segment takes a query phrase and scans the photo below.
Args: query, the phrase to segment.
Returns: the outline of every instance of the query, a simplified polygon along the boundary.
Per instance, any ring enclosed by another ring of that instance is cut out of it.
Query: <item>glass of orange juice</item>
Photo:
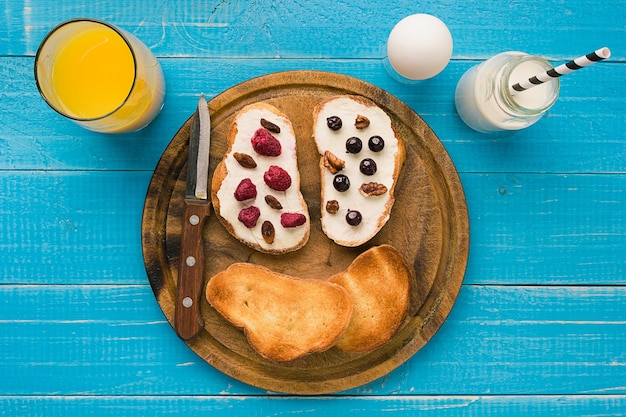
[[[163,107],[165,84],[162,70],[157,60],[148,47],[131,34],[106,22],[93,19],[73,19],[61,23],[51,30],[42,41],[36,54],[34,71],[36,84],[43,98],[55,111],[86,128],[97,132],[110,133],[132,132],[143,128],[153,120]]]

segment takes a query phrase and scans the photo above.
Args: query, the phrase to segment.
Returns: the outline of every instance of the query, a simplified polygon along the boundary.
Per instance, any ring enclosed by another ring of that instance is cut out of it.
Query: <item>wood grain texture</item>
[[[568,60],[607,44],[617,49],[624,39],[622,5],[619,0],[609,0],[594,5],[592,14],[584,2],[551,3],[548,12],[545,4],[533,1],[512,3],[504,7],[498,1],[476,4],[457,3],[452,1],[417,3],[409,0],[363,3],[317,0],[313,2],[283,1],[280,8],[272,3],[242,0],[224,2],[210,1],[187,3],[140,0],[129,6],[121,6],[115,1],[101,1],[80,5],[69,3],[60,8],[51,0],[39,2],[35,8],[19,0],[8,0],[4,5],[3,15],[7,23],[0,28],[0,55],[33,55],[41,39],[57,22],[80,16],[101,18],[130,31],[143,41],[159,56],[190,56],[292,58],[380,58],[383,54],[386,39],[394,24],[406,15],[417,13],[429,13],[444,19],[455,39],[454,58],[486,58],[504,50],[520,50]],[[619,52],[613,59],[625,60],[624,54]],[[574,37],[578,42],[569,42]]]
[[[402,396],[455,396],[462,392],[468,395],[526,395],[530,404],[533,396],[588,395],[603,396],[626,395],[625,345],[626,287],[516,286],[486,286],[464,285],[449,317],[431,341],[408,361],[389,374],[361,387],[341,393],[349,396],[387,398],[390,403],[402,404]],[[0,349],[2,353],[0,391],[5,396],[166,396],[170,395],[259,396],[275,393],[255,388],[222,374],[196,355],[177,337],[155,301],[149,284],[139,285],[0,285],[0,298],[11,302],[11,309],[0,310]]]
[[[215,218],[210,218],[205,229],[206,280],[235,262],[249,262],[265,266],[276,272],[304,278],[324,279],[344,270],[357,255],[369,247],[386,243],[398,248],[415,273],[408,319],[393,339],[382,348],[363,354],[346,354],[334,349],[286,364],[276,364],[262,358],[252,350],[241,332],[229,325],[207,303],[202,309],[206,331],[188,342],[189,347],[218,369],[245,382],[267,389],[301,394],[333,392],[364,384],[387,373],[404,362],[427,342],[442,324],[450,310],[463,279],[467,257],[469,235],[466,204],[457,173],[440,142],[427,125],[409,108],[382,90],[356,79],[326,72],[291,71],[253,79],[226,91],[208,103],[212,114],[211,173],[226,150],[228,129],[236,112],[247,104],[264,101],[275,106],[288,116],[295,130],[302,193],[311,211],[311,238],[301,250],[278,256],[259,253],[242,244],[228,233]],[[354,93],[372,100],[388,113],[405,144],[407,160],[398,181],[396,199],[389,222],[373,239],[357,248],[341,247],[331,242],[321,231],[319,216],[320,207],[319,174],[319,155],[312,137],[314,105],[329,96]],[[182,191],[184,186],[188,121],[174,138],[164,153],[149,187],[142,225],[142,242],[147,271],[164,314],[171,322],[177,270],[170,261],[177,259],[180,246]]]
[[[0,4],[0,295],[0,414],[15,416],[66,415],[103,416],[186,415],[384,415],[481,416],[486,415],[531,416],[626,415],[624,358],[626,239],[624,192],[626,188],[626,92],[624,8],[621,0],[548,2],[535,0],[466,2],[440,1],[351,2],[288,0],[278,3],[243,0],[213,1],[42,1],[6,0]],[[236,381],[209,366],[174,335],[148,285],[141,252],[141,210],[152,172],[171,138],[194,110],[197,94],[203,91],[209,98],[251,77],[295,69],[332,71],[362,79],[398,97],[421,116],[437,134],[458,169],[467,198],[472,235],[465,283],[445,324],[423,349],[387,376],[340,395],[307,397],[278,396]],[[39,97],[32,76],[33,58],[39,41],[57,22],[80,16],[102,18],[133,32],[156,52],[164,70],[168,89],[164,110],[148,128],[134,134],[111,136],[90,133],[57,116]],[[468,68],[501,51],[518,50],[539,54],[557,64],[605,45],[612,49],[612,59],[562,78],[560,99],[540,123],[506,138],[481,135],[467,128],[457,116],[453,102],[455,83]],[[454,39],[453,60],[439,76],[413,87],[397,83],[386,74],[381,62],[388,33],[395,23],[410,13],[432,13],[448,24]]]
[[[13,103],[0,111],[0,169],[37,170],[153,170],[169,141],[194,110],[193,98],[203,91],[208,99],[247,79],[275,72],[298,69],[331,71],[359,78],[385,90],[402,100],[425,120],[438,136],[452,157],[459,172],[617,173],[626,173],[626,133],[622,128],[626,123],[626,109],[622,100],[626,93],[626,80],[622,65],[604,62],[569,75],[563,79],[560,97],[546,117],[529,129],[500,137],[486,136],[470,129],[458,118],[454,105],[454,89],[463,72],[480,61],[453,61],[441,74],[419,86],[407,86],[394,81],[385,71],[380,60],[287,60],[265,59],[160,59],[168,83],[164,108],[152,124],[142,131],[126,135],[114,136],[92,133],[64,119],[49,108],[39,95],[32,77],[32,58],[0,58],[0,74],[7,82],[0,85],[0,99]],[[590,85],[594,94],[589,96]]]
[[[626,175],[515,173],[470,174],[460,174],[468,202],[469,220],[472,227],[471,246],[465,284],[530,285],[560,284],[565,285],[626,285],[626,229],[623,220],[626,216]],[[143,284],[147,281],[141,253],[141,212],[152,172],[82,171],[0,171],[0,179],[4,192],[0,209],[0,283],[49,284]],[[24,199],[24,191],[30,191],[34,196]]]
[[[217,417],[239,415],[254,417],[264,417],[268,415],[299,416],[304,413],[316,415],[327,415],[351,413],[358,414],[405,416],[409,414],[423,416],[450,417],[486,415],[505,415],[511,417],[541,416],[568,417],[575,415],[598,416],[602,415],[619,416],[626,405],[626,397],[622,395],[561,395],[528,397],[524,396],[498,396],[492,395],[470,396],[409,396],[385,397],[372,396],[354,397],[235,397],[213,396],[140,396],[134,397],[86,396],[65,398],[54,396],[0,397],[0,406],[13,416],[19,417],[26,414],[25,409],[44,409],[52,415],[68,413],[89,417],[110,416],[114,407],[117,415],[135,415],[149,409],[151,416],[179,416],[182,409],[191,413],[206,414]]]

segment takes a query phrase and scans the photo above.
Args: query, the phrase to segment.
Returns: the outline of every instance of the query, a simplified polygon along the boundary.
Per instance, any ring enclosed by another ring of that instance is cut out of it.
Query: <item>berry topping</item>
[[[350,186],[350,182],[349,178],[345,175],[343,174],[339,174],[334,177],[333,181],[333,185],[336,190],[342,192],[344,192],[348,190]]]
[[[247,228],[251,228],[255,226],[260,215],[260,209],[254,205],[249,207],[245,208],[240,211],[238,216],[238,220],[242,222]]]
[[[350,137],[346,142],[346,152],[355,154],[360,152],[362,148],[362,140],[357,137]]]
[[[371,137],[368,142],[368,146],[371,151],[376,152],[381,152],[384,147],[384,141],[381,137],[376,135]]]
[[[288,228],[300,226],[306,223],[306,218],[303,214],[297,213],[282,213],[280,222],[283,227]]]
[[[236,189],[234,193],[235,199],[238,201],[242,201],[250,199],[255,198],[257,194],[257,190],[256,187],[249,178],[244,178],[239,184]]]
[[[288,172],[278,166],[272,165],[264,174],[264,180],[267,185],[271,188],[277,191],[284,191],[288,189],[291,185],[291,178]]]
[[[280,142],[266,129],[262,128],[258,128],[251,139],[252,145],[255,151],[261,155],[268,156],[279,156],[282,151]]]
[[[360,212],[355,210],[348,210],[348,212],[346,215],[346,221],[349,225],[354,226],[356,226],[360,224],[362,220],[362,216]]]
[[[366,158],[361,161],[360,166],[360,171],[365,175],[366,175],[370,176],[375,174],[377,170],[377,166],[374,160],[373,160],[369,158]]]
[[[327,118],[327,124],[328,128],[334,131],[341,129],[342,125],[342,119],[337,116],[332,116]]]

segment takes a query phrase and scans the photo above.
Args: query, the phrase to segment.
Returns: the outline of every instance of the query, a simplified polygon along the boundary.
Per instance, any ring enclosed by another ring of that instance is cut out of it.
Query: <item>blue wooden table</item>
[[[0,416],[325,415],[353,411],[366,415],[480,416],[485,415],[530,416],[626,415],[626,30],[626,7],[622,0],[549,2],[545,1],[393,1],[364,4],[329,0],[265,2],[246,0],[206,1],[4,1],[0,4],[0,358]],[[199,91],[211,97],[251,77],[292,69],[315,69],[351,75],[387,90],[413,108],[437,133],[459,172],[467,198],[471,231],[470,254],[464,284],[449,318],[430,342],[407,362],[388,375],[364,386],[327,396],[288,396],[256,389],[224,375],[200,359],[175,335],[151,292],[142,260],[140,224],[146,190],[157,161],[176,131],[193,112]],[[168,84],[164,109],[154,122],[141,132],[113,136],[91,133],[58,116],[40,98],[33,79],[33,56],[45,33],[62,20],[77,17],[103,18],[135,34],[158,55]],[[455,83],[469,67],[502,51],[521,50],[561,63],[606,45],[612,49],[611,59],[562,78],[561,97],[547,116],[530,129],[497,139],[471,131],[457,116],[453,102]],[[437,15],[449,26],[455,43],[452,61],[441,74],[418,85],[404,85],[389,77],[382,64],[386,39],[393,25],[406,15],[422,12]]]

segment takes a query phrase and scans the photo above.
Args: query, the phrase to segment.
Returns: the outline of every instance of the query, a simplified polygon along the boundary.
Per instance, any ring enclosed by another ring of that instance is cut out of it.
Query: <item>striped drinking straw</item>
[[[570,73],[574,71],[610,57],[611,53],[608,47],[603,47],[593,52],[575,59],[571,61],[551,69],[541,74],[532,77],[527,80],[517,83],[510,88],[513,95],[519,92],[524,91],[532,87]]]

